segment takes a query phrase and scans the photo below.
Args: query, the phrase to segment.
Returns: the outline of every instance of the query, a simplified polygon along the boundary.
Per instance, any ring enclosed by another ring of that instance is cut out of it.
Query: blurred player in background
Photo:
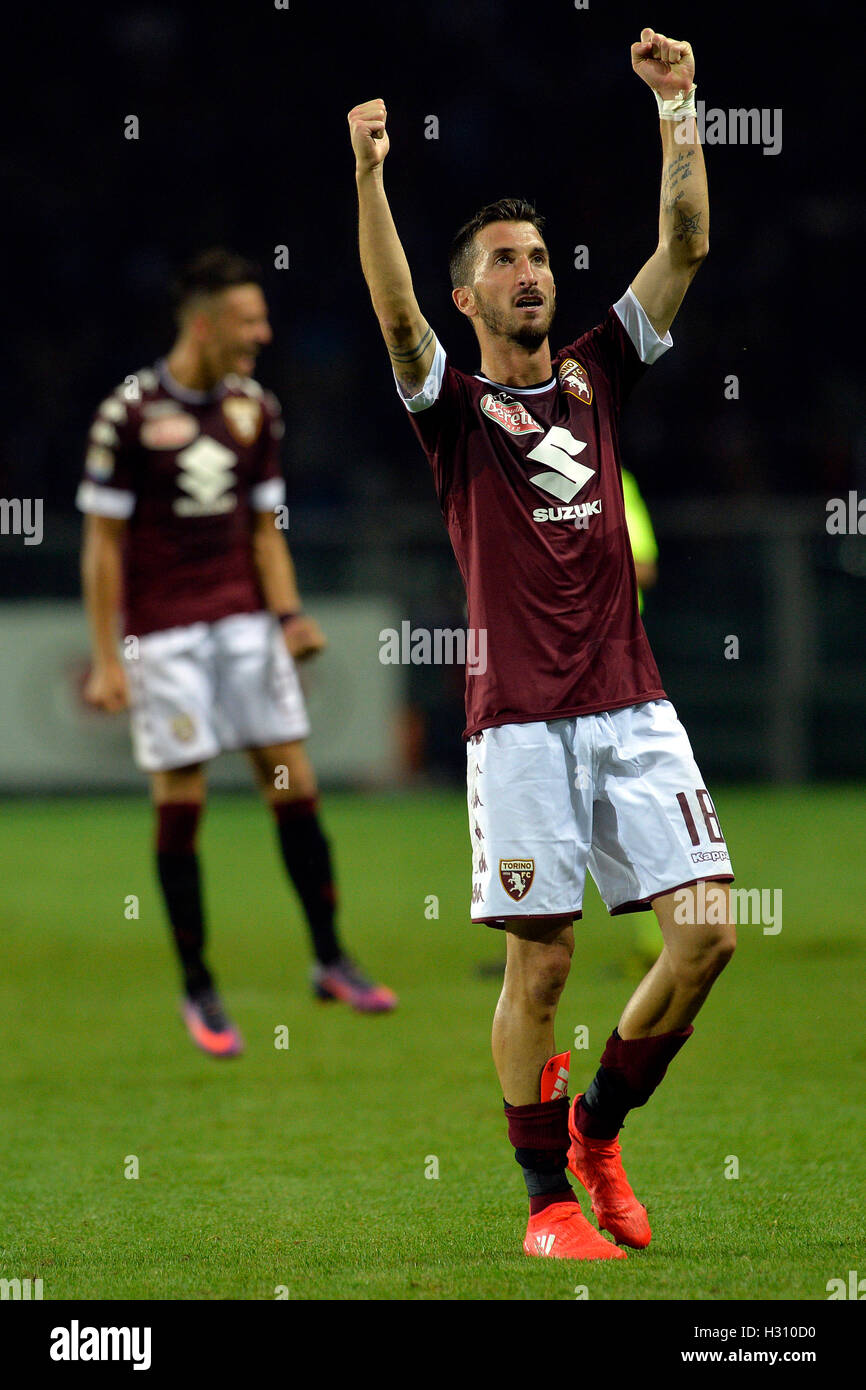
[[[650,515],[633,474],[625,469],[621,469],[626,524],[635,567],[635,572],[638,590],[638,608],[642,615],[644,607],[644,592],[655,585],[658,575],[658,549]]]
[[[584,1259],[625,1258],[621,1245],[646,1247],[651,1237],[647,1214],[625,1178],[617,1136],[630,1109],[645,1104],[693,1030],[692,1022],[735,948],[728,903],[731,866],[721,829],[683,728],[667,699],[638,613],[637,588],[624,514],[617,427],[623,403],[648,366],[672,345],[669,328],[707,249],[707,188],[692,95],[694,62],[690,46],[645,28],[631,52],[633,69],[650,85],[659,104],[663,159],[657,248],[601,324],[552,356],[548,340],[557,293],[537,212],[521,199],[504,199],[483,209],[458,232],[451,250],[452,300],[477,333],[482,369],[474,377],[454,368],[421,311],[383,187],[383,163],[389,150],[384,102],[368,101],[348,113],[356,166],[361,262],[401,395],[426,455],[467,592],[469,628],[487,635],[487,670],[466,676],[468,799],[473,860],[472,919],[506,931],[508,965],[493,1027],[493,1051],[515,1152],[529,1192],[530,1214],[523,1247],[527,1255]],[[612,914],[653,907],[664,935],[665,948],[627,1003],[587,1092],[568,1103],[568,1052],[553,1056],[555,1011],[568,976],[587,866]],[[588,1191],[599,1225],[614,1236],[613,1245],[586,1220],[566,1178],[568,1167]],[[701,910],[703,881],[712,880],[714,911]],[[607,166],[621,182],[620,156]]]
[[[205,764],[222,750],[245,749],[274,817],[282,856],[307,918],[314,952],[313,987],[320,999],[341,1000],[364,1012],[390,1011],[396,996],[367,979],[342,949],[335,921],[336,896],[329,848],[318,819],[316,777],[305,748],[309,725],[295,664],[322,650],[326,642],[316,621],[303,613],[293,564],[278,517],[286,512],[278,452],[283,429],[278,401],[252,378],[258,351],[272,339],[258,268],[242,258],[217,248],[198,257],[183,273],[177,287],[177,339],[166,358],[132,376],[97,408],[76,504],[85,514],[81,575],[92,640],[92,668],[84,694],[90,703],[112,713],[130,706],[135,761],[150,777],[155,812],[158,874],[183,978],[182,1014],[192,1039],[209,1054],[223,1058],[243,1051],[239,1032],[227,1017],[205,958],[205,926],[196,842],[206,794]],[[123,661],[118,654],[118,618],[123,611]]]
[[[634,475],[623,467],[621,471],[626,524],[636,575],[639,613],[643,616],[645,591],[655,586],[658,576],[658,547],[650,515]],[[635,918],[632,933],[632,968],[641,974],[653,964],[663,949],[663,940],[655,918],[647,914],[641,914]]]

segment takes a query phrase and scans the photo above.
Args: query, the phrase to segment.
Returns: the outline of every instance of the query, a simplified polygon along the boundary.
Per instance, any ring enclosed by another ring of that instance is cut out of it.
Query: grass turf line
[[[477,968],[503,959],[502,936],[468,923],[468,844],[463,796],[443,792],[391,798],[331,794],[323,814],[336,853],[347,942],[368,969],[400,992],[402,1006],[393,1017],[368,1018],[311,999],[305,929],[281,871],[269,817],[252,797],[215,797],[205,820],[202,847],[214,966],[249,1049],[239,1062],[216,1063],[191,1047],[176,1014],[176,980],[150,860],[151,824],[146,799],[9,802],[2,807],[7,861],[16,867],[3,886],[7,968],[0,986],[0,1088],[6,1119],[0,1150],[0,1277],[43,1278],[45,1298],[270,1299],[282,1285],[292,1298],[569,1299],[584,1284],[591,1299],[825,1299],[827,1281],[863,1264],[864,1230],[860,1199],[864,1164],[861,913],[866,870],[850,853],[863,838],[863,796],[857,789],[811,788],[800,791],[730,789],[716,797],[741,886],[783,889],[783,928],[777,937],[744,925],[739,949],[657,1096],[627,1122],[622,1144],[629,1177],[650,1211],[654,1243],[613,1266],[527,1259],[519,1252],[526,1217],[522,1181],[509,1149],[488,1039],[499,979]],[[590,887],[571,978],[559,1010],[557,1046],[566,1048],[578,1023],[589,1028],[589,1050],[572,1052],[572,1094],[586,1084],[635,978],[630,958],[634,919],[610,919]],[[273,1046],[280,1025],[289,1028],[289,1050]],[[139,918],[124,916],[129,894],[139,898]],[[424,917],[428,896],[438,896],[438,919]],[[123,1177],[131,1155],[139,1159],[139,1179]],[[739,1179],[723,1177],[731,1155],[739,1160]],[[423,1176],[435,1155],[439,1180]]]

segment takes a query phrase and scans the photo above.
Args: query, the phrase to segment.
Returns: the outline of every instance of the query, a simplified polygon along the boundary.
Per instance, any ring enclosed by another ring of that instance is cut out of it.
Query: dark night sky
[[[712,211],[712,250],[673,329],[677,348],[655,370],[625,431],[626,449],[650,499],[687,493],[832,492],[857,483],[857,434],[863,415],[863,374],[846,330],[846,311],[859,285],[859,250],[866,224],[866,198],[850,175],[859,90],[823,57],[853,48],[852,35],[815,35],[777,6],[752,6],[657,5],[488,2],[440,6],[307,4],[165,5],[155,1],[105,9],[35,7],[7,60],[29,75],[7,134],[4,171],[11,186],[4,376],[12,388],[3,418],[0,493],[44,496],[50,507],[71,512],[87,419],[104,393],[170,345],[165,286],[179,260],[207,244],[227,241],[272,268],[275,245],[288,245],[291,269],[266,276],[276,341],[260,363],[259,377],[282,397],[288,421],[286,463],[295,502],[341,506],[400,477],[407,501],[430,500],[429,480],[399,413],[356,255],[353,170],[345,112],[358,101],[382,94],[388,103],[391,144],[385,179],[423,309],[461,367],[476,367],[475,340],[450,303],[446,248],[457,225],[491,197],[528,195],[546,215],[560,308],[553,343],[574,337],[601,316],[654,248],[660,161],[654,101],[630,67],[629,46],[647,20],[694,45],[699,96],[711,107],[782,108],[783,145],[776,157],[748,145],[707,149]],[[724,401],[722,384],[731,372],[740,376],[740,401]],[[573,269],[573,246],[589,246],[589,270]],[[139,140],[124,140],[124,117],[140,121]],[[439,118],[439,140],[424,139],[428,115]]]

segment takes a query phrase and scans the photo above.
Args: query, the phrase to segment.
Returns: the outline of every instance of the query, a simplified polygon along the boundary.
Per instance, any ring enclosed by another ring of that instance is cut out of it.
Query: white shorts
[[[655,700],[609,712],[487,729],[467,740],[468,800],[473,865],[471,920],[500,927],[513,917],[581,916],[586,868],[611,914],[649,909],[652,898],[702,880],[732,880],[732,866],[724,838],[684,729],[668,700]]]
[[[138,766],[148,772],[169,770],[209,760],[221,751],[267,746],[307,738],[309,727],[303,696],[293,660],[287,650],[279,625],[271,613],[257,612],[229,616],[214,623],[200,623],[151,633],[124,645],[126,670],[130,692],[133,751]]]

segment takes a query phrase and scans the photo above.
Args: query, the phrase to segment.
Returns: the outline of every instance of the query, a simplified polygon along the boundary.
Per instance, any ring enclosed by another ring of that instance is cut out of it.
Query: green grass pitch
[[[324,819],[336,852],[346,938],[363,964],[399,991],[402,1006],[393,1017],[365,1017],[311,998],[304,924],[283,877],[268,816],[254,797],[214,797],[204,824],[202,846],[213,965],[248,1046],[243,1059],[218,1063],[193,1049],[178,1018],[176,976],[150,862],[151,820],[146,798],[6,802],[2,807],[6,868],[2,891],[5,965],[0,980],[0,1080],[4,1118],[0,1151],[0,1277],[42,1279],[45,1299],[409,1299],[573,1299],[582,1285],[590,1299],[827,1299],[827,1281],[866,1267],[862,1203],[864,1164],[863,906],[866,896],[862,789],[810,788],[793,791],[728,789],[716,797],[741,886],[783,891],[783,927],[777,935],[742,926],[739,949],[659,1092],[625,1127],[622,1149],[630,1179],[649,1209],[655,1237],[649,1249],[607,1266],[525,1258],[521,1252],[526,1207],[521,1176],[510,1152],[488,1043],[503,937],[467,921],[469,861],[464,799],[459,793],[324,797]],[[589,1029],[589,1049],[572,1052],[572,1093],[585,1085],[636,976],[630,958],[636,919],[609,919],[590,886],[571,977],[559,1013],[557,1044],[568,1048],[579,1024]]]

